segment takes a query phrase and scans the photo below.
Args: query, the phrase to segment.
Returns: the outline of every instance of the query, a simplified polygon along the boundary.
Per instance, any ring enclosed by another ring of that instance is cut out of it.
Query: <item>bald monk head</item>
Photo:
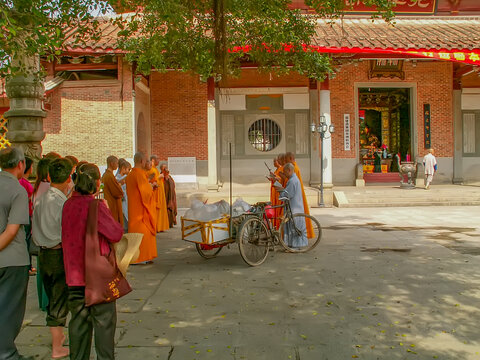
[[[136,152],[134,156],[134,167],[137,168],[144,169],[146,164],[147,158],[144,153],[140,152]]]
[[[112,170],[113,171],[117,170],[118,166],[118,158],[114,156],[111,156],[107,157],[107,165],[108,169]]]
[[[146,171],[150,171],[152,168],[152,161],[150,160],[146,160],[145,163],[144,168]]]
[[[157,167],[158,166],[160,161],[159,160],[157,156],[156,155],[152,155],[150,158],[153,167]]]
[[[295,161],[295,157],[293,153],[291,152],[287,152],[285,155],[285,162],[288,163],[292,163],[292,165]]]
[[[292,163],[288,163],[284,165],[284,167],[283,172],[286,177],[289,178],[293,175],[294,171],[294,165]]]
[[[273,164],[275,168],[279,168],[280,166],[279,162],[278,161],[278,157],[277,157],[273,159]]]
[[[285,154],[279,154],[277,158],[277,160],[280,166],[281,166],[285,165],[286,161],[285,163]]]

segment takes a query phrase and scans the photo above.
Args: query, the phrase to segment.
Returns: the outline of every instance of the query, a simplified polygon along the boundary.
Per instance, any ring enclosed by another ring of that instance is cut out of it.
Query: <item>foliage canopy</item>
[[[100,35],[98,31],[98,22],[94,17],[104,15],[111,7],[107,2],[99,0],[0,0],[0,27],[2,31],[0,38],[0,76],[13,75],[32,72],[32,68],[27,68],[30,63],[23,60],[39,55],[51,61],[55,55],[60,55],[64,48],[65,40],[70,36],[74,43],[81,44],[90,38],[98,39]],[[72,34],[71,29],[76,29]]]
[[[248,61],[258,66],[259,70],[272,71],[279,74],[295,71],[310,78],[323,79],[331,70],[329,55],[313,52],[303,51],[303,45],[310,44],[315,33],[315,26],[318,18],[339,19],[351,0],[305,0],[305,4],[316,11],[306,14],[290,8],[292,0],[110,0],[117,9],[138,9],[125,16],[117,16],[111,20],[120,27],[119,46],[124,49],[128,60],[136,63],[138,72],[149,74],[152,69],[163,71],[174,69],[197,72],[203,80],[212,77],[217,81],[226,76],[239,75],[241,62]],[[99,39],[98,20],[93,15],[103,15],[111,9],[109,4],[103,0],[0,0],[0,26],[5,30],[0,37],[0,76],[26,72],[25,65],[11,60],[38,55],[51,60],[63,52],[67,37],[70,43],[82,45],[87,39]],[[393,16],[394,0],[356,0],[379,9],[372,17],[382,16],[389,22]]]

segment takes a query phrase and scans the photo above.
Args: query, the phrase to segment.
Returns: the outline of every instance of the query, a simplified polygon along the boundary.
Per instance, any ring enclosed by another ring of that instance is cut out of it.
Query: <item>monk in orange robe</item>
[[[156,208],[152,185],[149,183],[145,169],[147,158],[143,153],[139,152],[134,155],[134,167],[128,175],[126,179],[126,185],[128,201],[128,231],[131,233],[142,233],[144,236],[140,246],[140,255],[136,263],[148,263],[157,257],[156,234],[156,223],[155,214]]]
[[[107,202],[110,210],[114,219],[118,221],[123,227],[123,217],[122,204],[123,192],[121,186],[116,179],[113,172],[118,168],[118,159],[114,156],[109,156],[107,159],[107,167],[108,167],[102,177],[103,188],[104,198]]]
[[[275,172],[274,173],[277,179],[283,188],[285,188],[288,181],[288,178],[284,175],[283,170],[286,163],[285,158],[285,154],[279,154],[277,158],[277,162],[279,166]],[[279,227],[282,220],[283,212],[283,208],[280,207],[275,209],[275,218],[277,219],[274,223],[277,228]],[[279,196],[279,194],[277,191],[276,193],[276,197],[278,200]],[[279,199],[277,205],[283,204],[282,203]]]
[[[156,185],[154,188],[154,196],[156,204],[156,231],[159,232],[165,231],[169,229],[169,222],[167,210],[167,206],[164,187],[164,175],[160,173],[157,167],[159,165],[159,161],[157,157],[153,155],[150,159],[151,163],[150,170],[147,171],[147,176],[149,176],[150,181]]]
[[[281,167],[278,158],[274,158],[273,163],[276,169],[275,170],[272,177],[271,178],[271,184],[270,199],[272,206],[276,206],[281,205],[281,201],[279,199],[279,195],[278,191],[274,188],[274,183],[280,179],[281,179],[280,175]],[[274,225],[276,229],[278,229],[280,224],[280,217],[282,212],[282,208],[275,208],[274,210],[275,214],[275,218],[273,220],[273,225]]]
[[[304,186],[301,175],[300,170],[297,164],[296,163],[294,155],[292,152],[287,152],[285,155],[285,161],[294,165],[294,171],[300,181],[302,193],[304,208],[304,213],[309,215],[310,213],[306,195],[304,190]],[[315,236],[313,227],[312,223],[308,218],[306,222],[307,230],[307,235],[310,239],[314,237]]]
[[[170,173],[166,163],[160,166],[160,170],[164,177],[163,177],[165,189],[165,194],[169,223],[170,228],[174,227],[177,223],[176,216],[177,218],[177,203],[175,186],[175,182]]]

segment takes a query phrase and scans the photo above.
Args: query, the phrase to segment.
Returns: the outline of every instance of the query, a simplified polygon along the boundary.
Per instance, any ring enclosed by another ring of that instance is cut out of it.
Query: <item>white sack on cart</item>
[[[220,219],[224,215],[223,209],[220,208],[218,203],[212,204],[205,204],[202,202],[197,200],[192,201],[191,209],[187,210],[184,217],[187,219],[196,220],[204,222]]]
[[[219,211],[222,215],[227,214],[229,214],[230,210],[230,207],[227,201],[223,200],[221,200],[213,204],[217,205]]]
[[[243,199],[239,198],[233,203],[232,208],[232,216],[237,216],[241,215],[246,212],[250,210],[251,206],[251,205],[244,201]]]

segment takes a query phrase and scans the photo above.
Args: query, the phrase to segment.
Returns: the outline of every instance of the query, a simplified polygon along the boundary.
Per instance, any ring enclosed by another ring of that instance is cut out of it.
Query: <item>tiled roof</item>
[[[75,39],[74,35],[76,29],[72,29],[66,36],[66,48],[68,52],[89,53],[97,53],[101,54],[108,53],[122,53],[123,51],[118,48],[117,41],[118,36],[117,35],[120,30],[120,28],[112,23],[107,19],[99,21],[99,30],[102,35],[99,41],[90,40],[85,43],[87,44],[75,44]]]
[[[430,17],[396,17],[394,25],[387,24],[382,20],[375,20],[375,22],[368,18],[346,17],[342,20],[338,20],[332,25],[326,20],[319,20],[315,37],[312,41],[312,45],[331,48],[346,48],[353,49],[357,48],[380,49],[424,49],[469,50],[480,49],[480,17]],[[108,53],[121,52],[116,43],[118,28],[106,20],[100,24],[103,36],[99,42],[91,41],[84,46],[74,45],[72,34],[70,34],[71,43],[67,43],[68,51],[73,52]]]
[[[353,18],[347,17],[331,25],[325,20],[318,20],[317,33],[312,44],[322,47],[333,48],[346,48],[391,49],[395,50],[402,49],[471,50],[480,49],[480,17],[396,17],[394,25],[387,24],[382,20],[373,20],[366,18]]]

